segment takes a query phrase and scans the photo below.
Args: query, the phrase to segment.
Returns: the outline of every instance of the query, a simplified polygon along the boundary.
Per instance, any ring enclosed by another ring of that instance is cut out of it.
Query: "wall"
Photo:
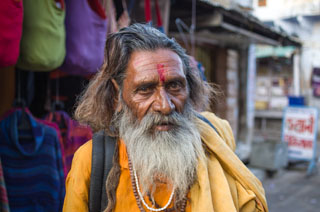
[[[313,67],[320,67],[320,39],[319,41],[320,33],[320,0],[267,0],[267,7],[258,7],[255,0],[255,9],[254,14],[260,19],[266,21],[273,21],[274,25],[282,29],[290,35],[297,35],[302,42],[300,68],[300,80],[301,94],[307,98],[307,104],[313,106],[320,106],[320,101],[313,98],[310,82],[312,73]]]
[[[254,14],[262,20],[272,20],[282,18],[292,17],[302,15],[316,15],[320,13],[320,0],[266,0],[266,6],[260,7],[258,5],[258,1],[260,0],[253,0]]]

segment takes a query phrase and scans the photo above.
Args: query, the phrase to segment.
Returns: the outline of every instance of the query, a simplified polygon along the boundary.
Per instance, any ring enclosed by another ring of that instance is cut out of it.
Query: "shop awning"
[[[296,47],[292,46],[279,46],[275,47],[271,46],[259,45],[256,48],[256,57],[258,58],[277,57],[286,58],[290,58],[295,51],[296,49]]]
[[[260,21],[248,12],[246,12],[236,9],[229,9],[211,1],[205,0],[197,0],[196,5],[196,17],[195,40],[198,42],[210,43],[225,46],[238,46],[236,47],[246,46],[252,43],[279,46],[301,46],[300,41],[295,37],[290,36],[284,32],[277,31],[276,29],[265,25]],[[186,30],[183,34],[177,26],[178,22],[185,24],[187,26],[191,26],[192,0],[174,0],[171,7],[169,33],[175,37],[183,37],[189,39],[189,34]]]

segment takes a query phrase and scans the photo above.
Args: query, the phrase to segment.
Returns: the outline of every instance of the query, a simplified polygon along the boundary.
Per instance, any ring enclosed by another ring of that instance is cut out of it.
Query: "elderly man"
[[[179,44],[154,28],[141,24],[135,24],[109,36],[106,43],[106,60],[101,70],[91,82],[79,102],[76,112],[77,119],[91,126],[95,131],[102,130],[117,138],[116,147],[112,168],[106,181],[106,189],[108,204],[104,211],[126,212],[131,211],[194,211],[199,212],[268,211],[263,189],[260,182],[243,164],[234,153],[235,145],[231,129],[227,121],[220,119],[208,111],[200,114],[208,120],[199,119],[197,108],[202,108],[208,104],[211,90],[207,84],[201,80],[198,72],[189,67],[189,58]],[[74,157],[71,170],[66,180],[66,195],[64,205],[64,211],[88,211],[88,197],[91,171],[92,141],[89,141],[78,150]]]

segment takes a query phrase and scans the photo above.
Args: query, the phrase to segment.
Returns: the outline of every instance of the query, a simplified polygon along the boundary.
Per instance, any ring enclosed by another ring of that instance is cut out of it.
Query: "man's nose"
[[[153,104],[153,108],[154,112],[156,112],[160,113],[164,115],[168,115],[172,113],[175,108],[175,106],[172,102],[170,98],[165,90],[166,89],[161,88],[157,93],[156,99],[154,103]]]

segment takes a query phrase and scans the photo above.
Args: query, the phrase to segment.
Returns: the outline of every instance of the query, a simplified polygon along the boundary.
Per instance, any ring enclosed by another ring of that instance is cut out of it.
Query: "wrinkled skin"
[[[127,75],[123,83],[123,99],[126,104],[131,110],[138,120],[141,120],[148,112],[159,113],[163,115],[168,115],[175,111],[182,113],[183,110],[188,98],[188,90],[186,76],[184,72],[182,62],[179,56],[172,51],[164,49],[159,49],[155,51],[137,51],[132,53],[128,64]],[[154,128],[156,129],[154,130],[165,131],[172,129],[171,125],[167,123],[162,123]]]

